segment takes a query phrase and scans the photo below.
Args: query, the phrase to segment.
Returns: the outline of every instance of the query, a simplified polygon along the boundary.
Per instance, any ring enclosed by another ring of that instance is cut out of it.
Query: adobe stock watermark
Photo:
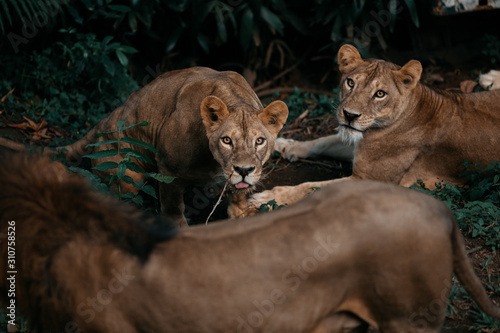
[[[433,300],[427,305],[429,306],[419,308],[417,312],[413,313],[408,319],[410,324],[415,327],[422,330],[426,329],[431,323],[434,327],[437,320],[443,318],[446,313],[447,307],[449,303],[449,293],[452,287],[451,280],[447,279],[443,281],[444,287],[439,296],[439,298]]]
[[[253,300],[252,304],[255,310],[247,314],[245,317],[239,316],[235,319],[236,323],[236,332],[241,333],[253,333],[255,329],[258,332],[267,319],[272,316],[278,307],[287,301],[287,295],[295,292],[300,288],[301,284],[317,271],[321,263],[326,261],[329,257],[335,253],[340,245],[332,240],[330,236],[324,238],[318,237],[316,238],[317,245],[313,251],[312,255],[306,257],[298,263],[292,265],[282,273],[281,279],[282,285],[271,290],[268,298],[263,300]]]
[[[38,1],[38,7],[44,8],[34,13],[31,21],[25,16],[22,17],[23,26],[20,33],[8,32],[7,37],[15,53],[19,53],[19,46],[22,44],[26,44],[38,35],[39,31],[49,23],[51,19],[61,12],[62,6],[66,4],[69,0],[49,0],[41,1]]]
[[[120,271],[114,269],[110,272],[113,276],[109,281],[106,288],[100,290],[92,297],[88,297],[85,301],[80,303],[77,307],[77,313],[87,324],[96,319],[96,312],[98,313],[103,311],[107,305],[111,303],[116,295],[124,291],[131,281],[135,279],[135,275],[131,274],[132,273],[124,268]],[[75,321],[70,321],[66,323],[63,333],[83,333],[83,332]]]
[[[391,11],[388,9],[382,9],[377,11],[371,10],[370,15],[373,19],[364,25],[362,29],[356,26],[353,29],[353,38],[361,41],[364,43],[369,43],[372,38],[378,38],[379,40],[382,33],[382,28],[386,28],[390,25],[392,18]],[[405,8],[400,0],[396,1],[394,13],[397,14],[401,13]]]

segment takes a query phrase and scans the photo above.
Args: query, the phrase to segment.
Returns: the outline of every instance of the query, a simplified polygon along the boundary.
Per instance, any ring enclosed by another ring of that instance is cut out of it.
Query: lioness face
[[[356,48],[350,45],[345,45],[340,48],[338,56],[339,62],[339,68],[342,74],[340,94],[340,102],[337,112],[337,118],[339,122],[339,131],[344,141],[355,144],[363,138],[363,134],[371,128],[385,127],[397,121],[406,108],[407,102],[406,98],[409,92],[414,89],[420,78],[422,70],[421,64],[417,61],[413,60],[402,67],[380,60],[369,59],[363,60]]]
[[[285,103],[278,101],[273,102],[260,113],[256,112],[251,105],[243,105],[231,106],[231,113],[222,100],[215,96],[209,96],[202,101],[201,110],[203,120],[209,141],[210,149],[215,159],[222,167],[225,178],[232,190],[243,191],[251,189],[261,178],[263,165],[273,151],[275,139],[285,122],[288,115],[288,109]],[[252,108],[250,113],[248,108]]]

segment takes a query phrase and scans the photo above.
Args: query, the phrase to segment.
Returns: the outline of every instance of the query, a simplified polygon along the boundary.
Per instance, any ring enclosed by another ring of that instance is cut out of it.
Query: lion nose
[[[243,167],[233,166],[234,170],[243,177],[247,176],[249,174],[255,170],[255,167]]]
[[[349,123],[350,123],[361,116],[361,114],[357,114],[349,112],[344,109],[343,108],[343,112],[344,116]]]

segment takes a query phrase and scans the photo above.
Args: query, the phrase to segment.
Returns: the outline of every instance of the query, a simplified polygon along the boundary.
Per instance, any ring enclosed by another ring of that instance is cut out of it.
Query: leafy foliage
[[[102,40],[98,40],[95,34],[78,34],[73,30],[63,30],[60,35],[64,41],[58,42],[52,47],[31,53],[21,53],[18,57],[0,56],[4,76],[0,81],[0,90],[9,91],[14,88],[17,95],[21,95],[25,103],[20,104],[10,95],[8,101],[3,106],[21,111],[33,120],[43,118],[51,124],[63,127],[77,137],[81,136],[84,132],[102,118],[106,114],[121,104],[130,93],[138,88],[137,83],[131,78],[126,69],[127,62],[121,59],[125,54],[136,52],[133,48],[112,42],[113,37],[107,36]],[[83,125],[87,123],[87,129]]]
[[[288,96],[286,102],[289,109],[289,115],[287,119],[287,123],[291,123],[306,110],[309,110],[308,117],[319,117],[326,114],[330,114],[334,112],[338,102],[337,98],[338,94],[334,93],[335,99],[327,95],[319,95],[308,92],[302,92],[299,88],[295,87],[294,91]]]
[[[500,63],[500,39],[494,36],[490,35],[486,35],[483,39],[485,46],[482,52],[484,54],[489,57],[491,64],[494,65]]]
[[[287,204],[282,205],[278,205],[276,201],[274,200],[272,200],[268,202],[264,204],[263,204],[258,208],[259,212],[259,213],[263,213],[282,208],[287,206]]]
[[[112,144],[116,145],[116,149],[103,150],[84,156],[91,159],[98,159],[112,157],[116,157],[118,162],[110,161],[103,162],[95,166],[94,169],[100,171],[106,171],[116,169],[116,173],[111,173],[105,180],[108,184],[112,184],[116,185],[118,198],[122,200],[130,201],[142,208],[144,204],[143,196],[130,192],[122,193],[122,184],[124,183],[133,185],[137,190],[154,198],[157,202],[158,199],[155,188],[147,183],[147,179],[165,183],[171,183],[175,178],[156,173],[146,172],[135,161],[139,161],[146,164],[154,164],[149,157],[140,151],[135,149],[122,147],[122,143],[127,143],[133,146],[137,146],[154,153],[158,152],[154,146],[140,140],[122,135],[124,131],[136,126],[147,126],[150,124],[146,121],[139,123],[125,126],[126,121],[118,121],[117,126],[117,130],[111,132],[99,133],[96,137],[101,137],[107,135],[116,135],[116,138],[91,144],[86,147],[97,147]],[[136,181],[125,173],[128,171],[145,175],[146,181]],[[90,177],[95,183],[96,177]]]
[[[419,180],[419,187],[414,186],[413,188],[429,194],[441,200],[444,204],[450,208],[463,232],[470,237],[474,238],[479,237],[485,240],[485,244],[494,250],[500,249],[500,162],[494,161],[490,165],[484,166],[479,164],[473,165],[468,162],[464,163],[465,168],[466,182],[466,186],[457,186],[450,183],[436,183],[436,188],[432,190],[426,188],[424,183]]]

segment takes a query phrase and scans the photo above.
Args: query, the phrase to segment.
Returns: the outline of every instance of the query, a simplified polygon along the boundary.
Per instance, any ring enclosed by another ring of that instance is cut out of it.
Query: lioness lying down
[[[451,214],[442,203],[419,192],[377,182],[346,182],[328,187],[289,208],[235,222],[224,222],[186,229],[175,236],[169,229],[155,229],[154,221],[129,207],[91,191],[87,183],[77,176],[67,174],[62,164],[15,155],[0,165],[0,232],[15,236],[15,274],[0,269],[0,292],[3,304],[15,304],[29,320],[30,327],[41,332],[203,332],[366,332],[369,325],[383,332],[438,332],[444,320],[453,271],[482,309],[491,316],[500,318],[500,311],[488,298],[467,257],[460,232]],[[13,240],[0,242],[0,265],[5,269]],[[15,288],[16,297],[6,296]],[[14,311],[7,307],[7,316]]]
[[[165,175],[177,177],[172,184],[160,184],[159,190],[162,211],[182,226],[186,224],[183,198],[184,188],[189,184],[203,184],[220,177],[228,183],[230,190],[236,194],[234,200],[246,200],[244,193],[249,191],[260,179],[263,165],[273,150],[274,140],[287,119],[288,111],[286,104],[280,101],[273,102],[264,109],[257,96],[242,76],[234,72],[219,72],[208,68],[199,67],[182,70],[167,72],[129,97],[125,103],[100,122],[82,139],[68,146],[64,147],[66,158],[73,159],[92,152],[90,149],[84,150],[87,144],[112,139],[111,135],[95,138],[97,133],[116,131],[117,121],[126,121],[130,124],[146,121],[152,123],[145,127],[134,127],[125,131],[125,135],[151,144],[160,152],[156,155],[148,150],[133,146],[157,164],[153,166],[137,160],[138,165],[147,172],[159,172]],[[16,150],[25,150],[24,146],[0,137],[0,144]],[[136,182],[144,178],[143,173],[134,173],[127,171],[127,175],[131,176]],[[118,162],[117,156],[105,159],[91,160],[94,166],[106,160]],[[94,147],[95,150],[116,149],[116,144]],[[133,186],[123,183],[124,192],[136,190]],[[116,174],[116,168],[99,174],[104,178],[112,172]],[[121,148],[130,148],[129,144],[121,142]]]
[[[278,139],[276,149],[289,159],[313,157],[324,154],[341,159],[354,159],[352,176],[341,179],[370,179],[408,186],[415,184],[420,178],[429,188],[439,181],[460,182],[464,161],[487,164],[494,160],[500,160],[500,91],[483,92],[466,94],[431,89],[419,82],[422,71],[421,64],[414,59],[402,67],[382,60],[372,59],[363,60],[354,46],[345,45],[340,48],[338,55],[341,77],[340,103],[337,110],[337,118],[340,125],[338,134],[333,135],[306,142]],[[304,183],[296,187],[280,186],[270,191],[254,194],[250,201],[254,207],[274,199],[279,204],[292,203],[301,199],[315,187],[322,187],[339,180]]]

